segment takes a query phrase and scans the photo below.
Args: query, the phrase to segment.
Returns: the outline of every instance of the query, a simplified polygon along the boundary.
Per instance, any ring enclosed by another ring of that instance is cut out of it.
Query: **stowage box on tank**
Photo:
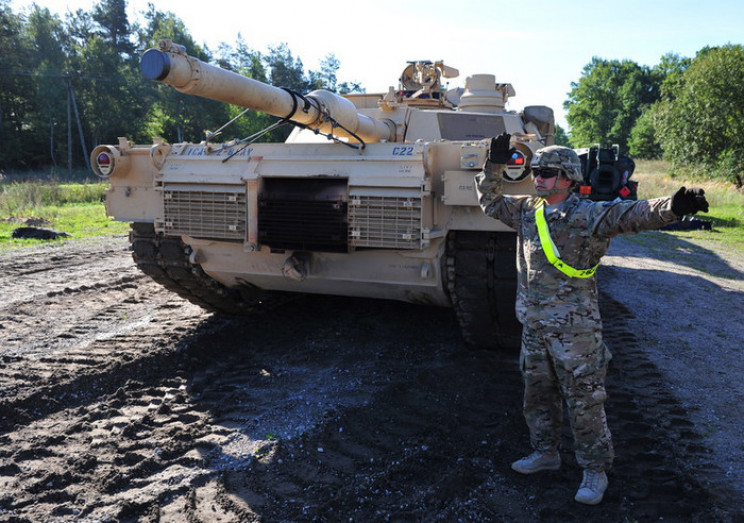
[[[143,55],[140,69],[147,78],[172,86],[179,91],[262,111],[291,122],[296,126],[285,143],[251,143],[242,139],[224,143],[167,143],[157,138],[152,145],[135,145],[122,138],[118,144],[97,146],[91,156],[95,172],[108,179],[107,212],[118,220],[131,221],[133,257],[141,269],[163,285],[207,309],[232,313],[249,313],[267,296],[277,293],[316,293],[399,300],[454,308],[467,343],[489,347],[518,345],[520,330],[514,312],[516,279],[514,230],[484,215],[478,204],[473,178],[483,165],[491,137],[508,131],[516,151],[503,174],[507,194],[530,194],[529,165],[535,150],[553,143],[554,122],[552,109],[541,106],[526,107],[521,113],[505,110],[505,101],[516,93],[510,84],[498,83],[492,74],[468,76],[465,87],[444,91],[441,77],[457,77],[458,71],[439,62],[409,62],[401,75],[399,88],[380,94],[338,95],[322,89],[303,95],[255,81],[188,56],[183,47],[164,40]]]

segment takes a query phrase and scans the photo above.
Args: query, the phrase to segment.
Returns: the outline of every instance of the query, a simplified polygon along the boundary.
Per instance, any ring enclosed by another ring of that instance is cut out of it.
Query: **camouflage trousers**
[[[601,332],[571,333],[533,329],[525,325],[523,332],[520,364],[525,385],[523,411],[530,433],[531,442],[534,450],[551,452],[559,448],[563,418],[563,402],[565,402],[573,435],[575,453],[578,464],[583,468],[609,469],[613,461],[614,453],[604,407],[607,396],[604,385],[607,367],[612,356],[602,340]]]

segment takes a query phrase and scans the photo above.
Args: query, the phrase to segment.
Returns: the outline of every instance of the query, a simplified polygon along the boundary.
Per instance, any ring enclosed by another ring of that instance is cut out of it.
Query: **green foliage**
[[[33,103],[29,94],[34,93],[31,71],[26,68],[32,63],[31,51],[32,45],[24,31],[24,21],[22,17],[13,13],[4,1],[0,6],[0,55],[2,59],[0,66],[0,144],[0,168],[7,169],[12,165],[25,166],[29,164],[23,149],[27,141],[32,140],[25,124],[33,110]]]
[[[269,53],[264,59],[269,72],[269,78],[272,85],[288,88],[300,93],[304,93],[313,90],[313,83],[305,76],[302,62],[299,58],[295,58],[292,54],[286,43],[282,43],[277,46],[269,48]]]
[[[690,237],[716,243],[740,252],[744,252],[744,191],[735,187],[732,183],[721,180],[702,179],[697,171],[692,170],[682,171],[673,168],[669,161],[655,160],[638,160],[633,178],[639,182],[639,198],[653,198],[672,195],[681,185],[702,187],[710,204],[710,212],[696,215],[701,219],[711,221],[715,231],[687,231],[670,233],[679,236]]]
[[[667,86],[654,112],[654,122],[659,140],[666,155],[673,163],[684,165],[701,164],[710,175],[729,179],[742,186],[742,173],[744,169],[744,81],[744,48],[740,45],[727,45],[722,47],[703,50],[681,74],[674,84]]]
[[[54,205],[42,206],[36,209],[37,214],[24,216],[25,218],[42,217],[31,223],[38,223],[42,226],[66,232],[74,238],[79,238],[115,234],[126,234],[130,228],[128,223],[114,221],[107,217],[103,203],[87,203],[85,204],[69,204],[61,206]],[[32,244],[44,243],[49,240],[27,240],[13,239],[12,234],[15,229],[27,225],[25,221],[0,218],[0,249],[14,248]]]
[[[608,144],[617,143],[633,157],[642,159],[667,158],[672,162],[674,171],[701,178],[718,178],[730,180],[740,187],[744,184],[744,50],[741,45],[730,44],[716,48],[707,47],[700,50],[694,60],[671,53],[662,56],[659,64],[650,69],[629,61],[605,60],[595,57],[584,69],[578,82],[572,84],[572,90],[566,103],[567,119],[571,127],[571,143],[576,148],[598,143]]]
[[[80,9],[67,15],[64,20],[35,4],[23,15],[14,14],[7,0],[0,0],[0,118],[0,168],[6,171],[85,166],[88,152],[99,143],[116,143],[120,135],[140,143],[149,143],[154,135],[171,142],[204,140],[205,130],[215,130],[240,113],[242,109],[206,99],[182,94],[171,88],[143,79],[139,69],[139,55],[146,49],[156,46],[159,39],[168,38],[186,47],[191,55],[261,81],[288,87],[302,93],[318,88],[349,92],[362,89],[356,84],[337,81],[338,60],[330,53],[322,63],[320,70],[305,72],[301,61],[283,43],[264,54],[250,49],[240,36],[234,45],[222,44],[216,56],[196,43],[181,20],[172,13],[160,11],[151,4],[141,15],[142,23],[133,24],[127,17],[127,0],[101,0],[88,11]],[[223,139],[247,137],[275,122],[275,118],[250,111],[223,133]],[[284,138],[288,128],[268,135],[263,139],[278,140]]]
[[[121,55],[134,55],[135,48],[131,40],[131,30],[126,11],[126,0],[104,0],[96,4],[92,12],[92,18],[97,23],[100,28],[98,34],[106,41]]]
[[[660,95],[668,99],[674,97],[682,82],[682,73],[691,65],[692,59],[685,57],[681,57],[677,54],[673,53],[668,53],[661,57],[659,64],[653,67],[652,73],[660,84]]]
[[[661,147],[656,137],[656,131],[653,121],[653,112],[650,108],[646,108],[637,119],[631,131],[630,138],[628,144],[629,155],[634,158],[641,159],[659,159],[662,155]]]
[[[605,145],[619,144],[622,151],[627,151],[631,130],[643,107],[654,102],[658,96],[658,80],[649,68],[640,66],[631,60],[605,60],[594,56],[591,63],[585,66],[579,81],[573,83],[569,98],[564,104],[567,111],[567,120],[571,128],[571,141],[575,147],[586,147],[598,143]]]
[[[46,182],[24,182],[0,185],[0,248],[15,247],[39,242],[42,240],[20,240],[12,239],[12,233],[14,229],[30,224],[62,230],[75,237],[83,237],[107,234],[124,234],[128,229],[128,224],[113,221],[105,215],[105,210],[102,201],[108,185],[103,183],[77,184],[61,184]]]
[[[0,216],[7,217],[36,215],[39,208],[46,206],[60,206],[70,204],[83,204],[101,202],[108,187],[106,183],[80,184],[62,184],[43,182],[24,182],[0,185]]]
[[[571,143],[571,139],[566,132],[560,125],[556,125],[554,140],[556,145],[560,145],[568,147],[573,147]]]

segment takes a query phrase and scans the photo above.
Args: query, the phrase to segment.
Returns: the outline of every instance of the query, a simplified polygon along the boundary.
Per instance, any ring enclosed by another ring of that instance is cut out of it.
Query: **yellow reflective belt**
[[[550,236],[548,225],[544,216],[544,208],[545,200],[541,198],[536,205],[535,214],[536,224],[542,248],[548,261],[555,267],[569,277],[580,278],[589,278],[594,274],[599,265],[597,265],[590,269],[578,270],[564,263],[555,253]]]

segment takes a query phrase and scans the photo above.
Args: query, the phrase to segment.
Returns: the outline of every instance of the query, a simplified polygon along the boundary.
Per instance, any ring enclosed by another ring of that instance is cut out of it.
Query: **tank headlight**
[[[102,178],[106,179],[115,174],[125,174],[129,169],[130,159],[127,155],[123,155],[117,148],[112,146],[103,145],[95,148],[91,154],[91,168],[96,175]]]
[[[106,152],[103,152],[98,155],[96,159],[96,163],[98,170],[102,176],[109,176],[113,167],[114,162],[110,154]]]

